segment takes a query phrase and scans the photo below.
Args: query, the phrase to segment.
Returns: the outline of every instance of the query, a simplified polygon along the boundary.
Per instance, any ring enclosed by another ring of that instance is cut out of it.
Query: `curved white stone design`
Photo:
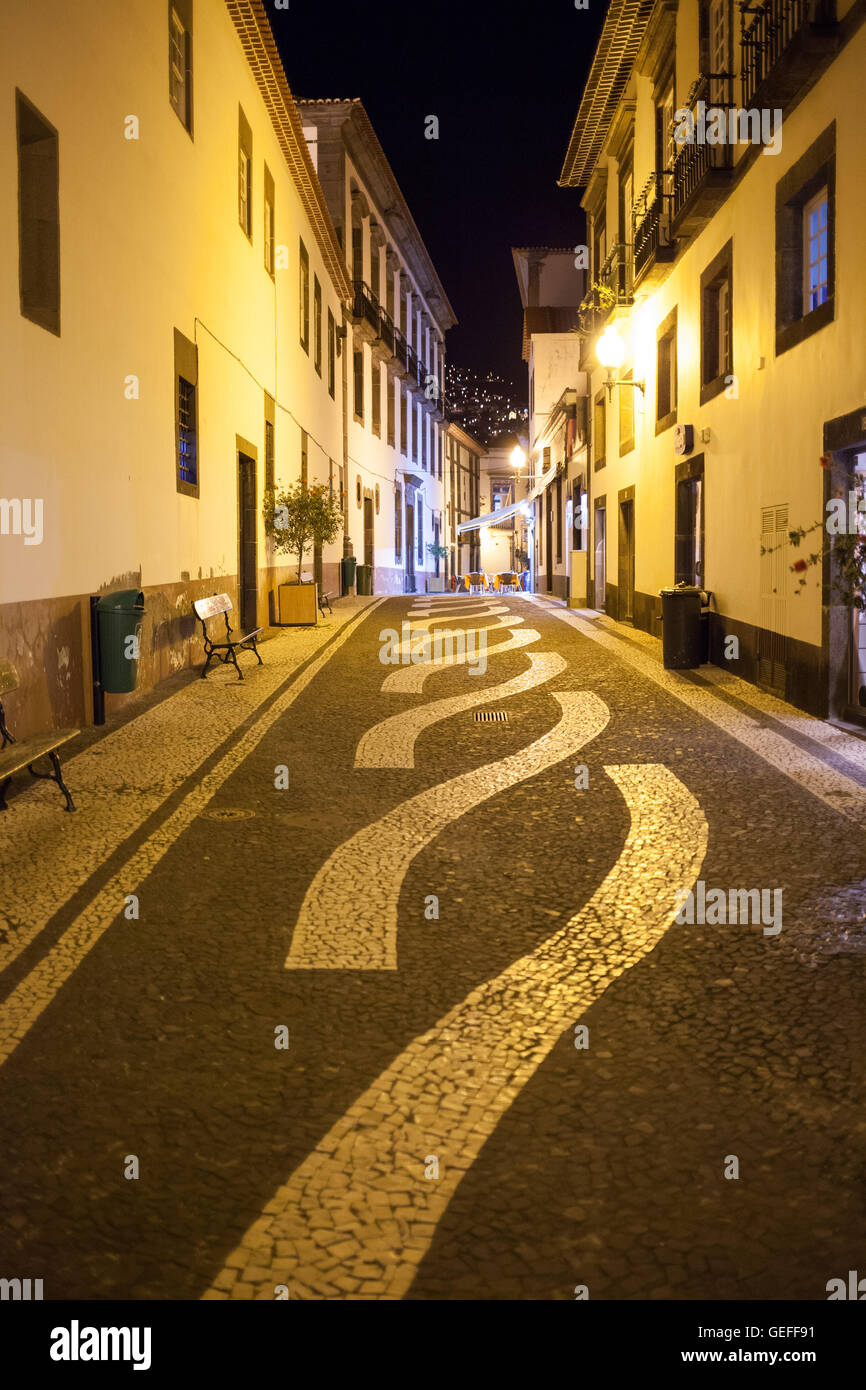
[[[428,677],[437,671],[472,662],[476,659],[476,653],[464,651],[456,656],[450,654],[444,661],[400,667],[386,677],[381,688],[383,693],[420,694]],[[518,632],[506,642],[485,649],[487,660],[510,651],[521,649],[539,640],[541,636],[537,630],[529,628]],[[475,633],[475,629],[465,629],[467,639]]]
[[[417,630],[428,627],[431,622],[449,621],[454,622],[462,618],[473,620],[480,617],[508,614],[510,610],[507,605],[498,603],[477,607],[471,612],[448,613],[441,611],[421,612],[417,610],[410,610],[408,617],[416,621],[410,621],[409,625],[412,630]]]
[[[398,1299],[407,1292],[453,1194],[502,1117],[562,1036],[616,979],[654,949],[676,916],[675,891],[695,883],[707,846],[707,823],[698,802],[674,774],[661,764],[606,767],[626,801],[632,821],[621,857],[591,899],[555,934],[478,988],[421,1036],[414,1040],[354,1103],[267,1204],[204,1297],[273,1299],[275,1284],[287,1284],[291,1296],[313,1299]],[[426,1155],[438,1157],[439,1179],[424,1179]],[[665,841],[664,865],[656,847]]]
[[[364,733],[357,745],[354,768],[410,768],[415,766],[415,744],[421,733],[438,722],[477,706],[506,699],[539,686],[566,670],[567,662],[557,653],[528,653],[530,669],[500,685],[483,687],[465,694],[444,698],[400,712],[380,722]]]
[[[519,752],[441,783],[403,802],[379,820],[357,832],[335,850],[316,875],[302,903],[285,964],[290,969],[392,970],[397,968],[397,911],[403,880],[411,860],[449,824],[490,797],[554,765],[597,736],[609,721],[607,705],[589,692],[551,692],[563,715],[547,734]]]

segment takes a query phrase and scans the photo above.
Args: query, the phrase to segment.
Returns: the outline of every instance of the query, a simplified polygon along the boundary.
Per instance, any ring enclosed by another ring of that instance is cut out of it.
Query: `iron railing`
[[[381,342],[387,349],[390,354],[394,354],[395,342],[395,327],[392,318],[385,310],[380,308],[379,313],[379,319],[377,337],[376,341]]]
[[[726,137],[722,143],[709,143],[706,139],[706,123],[708,112],[723,110],[727,133],[730,112],[733,107],[733,77],[729,74],[703,74],[693,85],[684,105],[692,114],[694,128],[691,138],[680,143],[674,159],[672,173],[672,217],[676,218],[705,181],[712,170],[731,170],[733,161],[733,147]]]
[[[352,317],[356,321],[365,321],[373,327],[378,334],[381,310],[377,298],[366,282],[359,280],[353,280],[352,285],[353,290]]]
[[[760,87],[797,36],[807,24],[826,25],[835,21],[835,7],[832,0],[766,0],[760,5],[740,4],[741,102],[744,109],[751,106]]]
[[[664,191],[665,176],[671,172],[666,170],[652,173],[637,200],[633,212],[634,275],[637,280],[661,248],[671,244],[669,232],[669,207],[672,195]]]

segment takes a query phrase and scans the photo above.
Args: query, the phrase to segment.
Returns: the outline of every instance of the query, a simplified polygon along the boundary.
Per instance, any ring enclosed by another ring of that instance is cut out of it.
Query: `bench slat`
[[[67,729],[50,731],[42,734],[34,735],[8,746],[0,752],[0,776],[10,775],[26,766],[45,754],[54,750],[80,733],[80,729]]]
[[[193,606],[197,615],[202,620],[232,611],[232,602],[227,594],[207,596],[194,602]]]
[[[258,628],[248,633],[244,636],[232,637],[228,639],[220,640],[215,640],[208,637],[209,645],[213,648],[227,648],[240,645],[254,637],[264,630],[264,628]]]

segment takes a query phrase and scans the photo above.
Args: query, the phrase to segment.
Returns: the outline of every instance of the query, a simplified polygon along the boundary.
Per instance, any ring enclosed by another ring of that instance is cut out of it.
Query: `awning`
[[[556,478],[557,470],[554,464],[539,480],[526,497],[519,502],[480,517],[475,518],[470,521],[458,524],[457,531],[458,535],[502,522],[522,512]]]

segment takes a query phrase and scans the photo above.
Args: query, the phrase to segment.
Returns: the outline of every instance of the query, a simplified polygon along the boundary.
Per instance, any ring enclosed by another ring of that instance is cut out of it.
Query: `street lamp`
[[[608,370],[605,382],[611,401],[614,386],[628,386],[635,387],[644,393],[644,381],[618,380],[615,372],[623,365],[626,355],[626,346],[613,324],[609,324],[604,330],[596,345],[596,355],[600,364]]]
[[[511,452],[510,457],[510,461],[513,467],[518,470],[522,468],[526,462],[527,456],[521,445],[517,444]]]

